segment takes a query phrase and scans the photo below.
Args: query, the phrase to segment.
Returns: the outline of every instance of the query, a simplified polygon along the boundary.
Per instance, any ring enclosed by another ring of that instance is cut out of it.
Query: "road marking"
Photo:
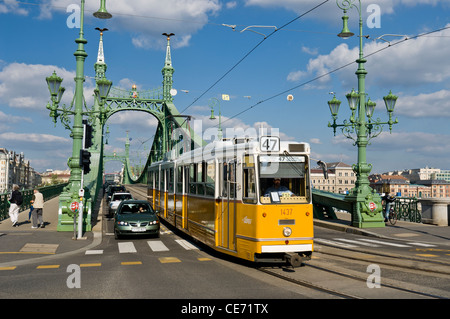
[[[170,250],[161,242],[163,241],[147,241],[147,242],[149,246],[154,252],[166,251]]]
[[[21,248],[20,252],[31,253],[54,254],[55,254],[59,244],[45,244],[27,243]]]
[[[354,240],[339,238],[334,238],[334,240],[342,241],[347,242],[351,244],[355,244],[360,245],[371,247],[380,247],[379,245],[368,243],[366,243]]]
[[[98,267],[102,265],[101,263],[91,263],[87,264],[80,264],[80,267]]]
[[[85,255],[96,255],[103,254],[104,251],[102,250],[87,250],[85,253]]]
[[[440,257],[438,255],[428,254],[416,254],[417,256],[426,257]]]
[[[143,263],[140,261],[136,261],[132,262],[121,262],[121,265],[140,265]]]
[[[11,267],[0,267],[0,271],[3,270],[14,270],[18,267],[14,266],[9,266]]]
[[[39,265],[41,266],[37,266],[36,269],[57,269],[61,266],[59,265]]]
[[[411,233],[397,233],[399,234],[394,234],[394,236],[399,237],[414,237],[419,236],[419,234]]]
[[[119,244],[118,242],[119,253],[135,253],[137,252],[133,243],[134,242],[120,242]]]
[[[211,261],[212,259],[205,257],[196,258],[200,261]]]
[[[175,257],[163,257],[159,258],[159,260],[161,263],[177,263],[182,261]]]
[[[411,247],[411,246],[400,244],[393,243],[389,242],[385,242],[376,240],[361,238],[360,240],[366,241],[369,242],[376,243],[384,245],[392,246],[397,247]]]
[[[316,242],[324,244],[328,244],[334,246],[342,247],[347,248],[354,248],[359,247],[354,245],[338,242],[334,241],[320,238],[314,238],[314,242]]]
[[[185,240],[174,240],[185,249],[188,250],[198,250],[198,248],[187,241]]]
[[[436,245],[431,244],[419,243],[411,242],[407,242],[410,244],[423,247],[436,247]]]

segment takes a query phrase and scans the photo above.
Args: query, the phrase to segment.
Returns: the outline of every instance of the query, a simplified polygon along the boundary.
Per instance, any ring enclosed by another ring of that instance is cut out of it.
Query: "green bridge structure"
[[[79,214],[73,203],[82,204],[83,231],[91,231],[92,227],[91,221],[92,209],[102,187],[104,161],[111,159],[104,152],[104,132],[106,123],[111,116],[119,112],[134,111],[149,113],[159,121],[148,158],[140,175],[134,177],[129,157],[129,142],[126,146],[125,156],[119,159],[124,163],[124,184],[146,183],[147,167],[153,162],[161,160],[170,152],[178,154],[205,145],[200,135],[195,134],[189,123],[190,116],[180,114],[173,102],[173,78],[174,70],[172,63],[170,40],[174,34],[163,33],[167,40],[166,54],[162,71],[162,87],[141,92],[134,86],[129,90],[111,87],[113,83],[106,78],[107,67],[103,47],[103,32],[107,29],[99,29],[100,36],[97,60],[94,65],[96,86],[94,103],[92,107],[87,106],[83,95],[84,67],[87,54],[83,48],[87,41],[84,37],[83,25],[84,17],[84,0],[81,0],[81,23],[79,37],[75,41],[78,47],[74,55],[76,59],[75,96],[69,107],[59,105],[65,89],[61,85],[63,80],[54,73],[50,77],[46,78],[52,101],[46,105],[56,126],[57,118],[70,131],[73,139],[73,152],[67,163],[71,171],[71,176],[68,184],[59,196],[59,206],[58,231],[74,231],[74,214]],[[361,196],[353,194],[353,199],[347,196],[313,190],[314,215],[318,218],[335,218],[334,208],[346,210],[352,214],[352,224],[356,227],[384,227],[380,200],[373,200],[371,196],[359,200]],[[112,16],[105,10],[105,1],[101,1],[101,9],[93,15],[99,18],[109,18]],[[86,140],[86,128],[92,128],[92,139]],[[73,116],[73,126],[70,120],[69,116]],[[83,125],[83,117],[87,123]],[[90,169],[85,169],[87,163]]]
[[[83,230],[88,231],[92,230],[91,218],[93,205],[103,185],[103,173],[104,163],[109,160],[121,160],[124,165],[124,184],[146,183],[148,166],[151,162],[162,160],[167,153],[176,149],[179,153],[204,145],[204,141],[190,128],[190,116],[181,115],[173,103],[173,77],[174,69],[172,65],[170,39],[175,34],[164,34],[167,39],[166,55],[162,72],[163,81],[161,87],[145,91],[140,91],[134,86],[129,90],[118,88],[111,88],[112,82],[107,79],[106,74],[107,69],[103,47],[103,33],[106,29],[98,29],[100,33],[100,39],[97,60],[94,65],[96,85],[94,105],[90,107],[85,105],[82,87],[77,85],[74,99],[75,107],[58,106],[65,88],[60,87],[62,80],[55,73],[47,79],[52,101],[47,106],[55,123],[59,117],[66,129],[71,130],[74,141],[73,154],[68,161],[68,165],[71,169],[71,176],[68,184],[60,195],[58,226],[58,231],[74,231],[74,220],[73,216],[77,211],[72,211],[71,204],[75,202],[83,203]],[[112,157],[104,153],[104,132],[107,121],[112,115],[125,111],[136,111],[149,113],[158,120],[158,124],[151,149],[143,170],[139,176],[134,176],[129,156],[129,139],[127,139],[125,155]],[[74,54],[77,58],[77,76],[74,80],[81,79],[81,85],[84,80],[84,60],[87,56],[83,46],[88,42],[83,38],[83,27],[81,26],[80,37],[75,41],[78,45],[78,49]],[[83,154],[79,151],[85,149],[90,153],[89,162],[89,171],[83,172],[82,166]],[[92,140],[89,147],[85,148],[85,126],[91,127]],[[77,125],[77,119],[85,117],[85,125]],[[70,126],[69,115],[74,115],[74,126]],[[77,101],[82,110],[77,118]],[[80,188],[84,190],[84,194],[80,192]]]

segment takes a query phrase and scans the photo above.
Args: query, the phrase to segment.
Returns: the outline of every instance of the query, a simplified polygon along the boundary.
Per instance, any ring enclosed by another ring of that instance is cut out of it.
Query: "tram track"
[[[360,251],[317,245],[316,251],[313,255],[313,259],[300,268],[280,267],[279,265],[272,267],[254,267],[258,271],[296,285],[324,293],[332,298],[355,299],[400,298],[406,298],[410,299],[419,298],[441,299],[450,298],[450,292],[428,287],[423,287],[411,283],[393,279],[389,279],[383,276],[381,285],[382,289],[370,289],[367,284],[369,274],[365,270],[368,264],[377,264],[394,269],[402,273],[413,272],[417,276],[423,275],[430,276],[430,273],[450,281],[450,266],[446,263],[433,262],[420,259],[377,252]],[[145,185],[126,185],[127,189],[138,199],[147,199],[147,190]],[[346,263],[360,263],[364,265],[363,270],[356,271],[346,267]]]
[[[324,292],[333,296],[336,296],[345,299],[365,299],[352,294],[341,292],[334,289],[313,283],[312,282],[297,278],[293,278],[289,276],[281,274],[273,269],[267,268],[258,268],[259,271],[269,275],[274,276],[278,278],[300,286],[312,289],[318,291]]]
[[[450,298],[450,292],[430,287],[426,287],[416,284],[411,281],[406,282],[382,276],[380,282],[380,289],[376,288],[370,288],[369,281],[371,274],[358,270],[353,270],[345,264],[359,262],[362,268],[367,267],[367,263],[372,264],[379,261],[376,256],[361,258],[354,256],[349,259],[347,257],[352,252],[346,252],[342,249],[339,249],[339,253],[331,254],[321,252],[315,254],[316,258],[308,262],[301,267],[294,269],[286,267],[262,267],[257,269],[260,271],[291,283],[326,293],[339,298],[350,299],[376,299],[380,298],[409,299],[446,299]],[[404,274],[407,273],[413,276],[436,276],[437,280],[448,280],[450,283],[450,277],[448,274],[434,273],[424,269],[413,269],[401,264],[398,259],[396,264],[393,259],[388,267]]]

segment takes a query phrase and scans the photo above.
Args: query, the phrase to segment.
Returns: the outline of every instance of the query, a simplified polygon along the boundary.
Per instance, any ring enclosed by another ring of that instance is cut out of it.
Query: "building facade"
[[[327,180],[324,176],[322,169],[311,169],[311,178],[312,184],[315,189],[322,190],[335,193],[346,194],[353,188],[355,187],[356,175],[350,165],[340,162],[334,162],[330,163],[327,163],[328,175]]]
[[[40,177],[30,165],[30,161],[26,160],[23,153],[18,154],[13,151],[9,151],[4,148],[0,148],[0,193],[3,193],[11,191],[14,184],[18,185],[22,189],[27,189],[32,188],[40,184]]]

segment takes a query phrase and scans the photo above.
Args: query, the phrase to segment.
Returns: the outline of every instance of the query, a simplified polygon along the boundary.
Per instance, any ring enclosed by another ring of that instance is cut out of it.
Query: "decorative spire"
[[[106,69],[107,67],[105,61],[103,46],[103,32],[108,30],[107,28],[99,29],[101,28],[96,28],[96,30],[100,31],[100,37],[98,53],[97,61],[95,65],[96,77],[97,79],[106,77],[105,76]]]
[[[164,99],[169,101],[173,101],[173,98],[171,94],[172,87],[173,81],[172,76],[174,72],[174,69],[172,65],[171,55],[170,44],[170,37],[176,35],[173,33],[168,34],[166,33],[161,34],[167,37],[167,46],[166,51],[165,64],[162,70],[163,80],[163,97]]]
[[[161,34],[167,37],[167,44],[166,55],[165,64],[165,68],[172,68],[171,54],[170,47],[170,37],[176,35],[173,33],[168,34],[166,33]]]

